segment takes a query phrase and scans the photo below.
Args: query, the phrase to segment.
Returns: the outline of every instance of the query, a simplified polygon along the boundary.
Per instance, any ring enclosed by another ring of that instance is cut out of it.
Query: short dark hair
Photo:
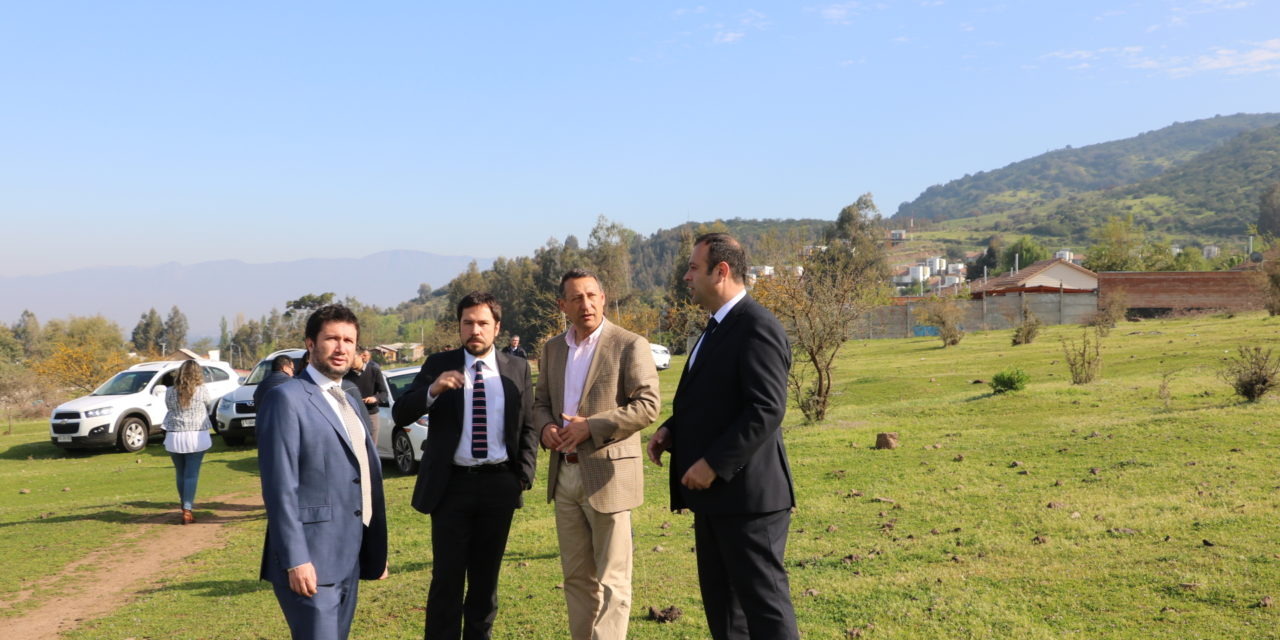
[[[559,299],[564,299],[564,288],[566,283],[571,280],[586,278],[591,278],[595,280],[599,286],[603,289],[602,283],[597,275],[585,269],[579,268],[572,268],[564,273],[560,281]]]
[[[712,233],[702,234],[695,239],[694,246],[705,244],[708,248],[708,257],[707,274],[713,273],[716,265],[723,262],[729,266],[731,278],[737,282],[744,282],[747,269],[747,263],[745,251],[739,242],[727,233]]]
[[[478,306],[488,306],[496,322],[500,323],[502,319],[502,313],[501,306],[498,302],[495,296],[487,292],[473,291],[464,296],[458,303],[456,312],[457,320],[460,321],[463,311],[466,309]]]
[[[318,308],[308,317],[305,328],[305,337],[311,341],[315,341],[321,328],[326,324],[332,322],[341,322],[353,324],[356,328],[358,340],[360,327],[359,320],[355,313],[342,304],[330,304]]]
[[[294,361],[290,356],[283,354],[275,357],[272,361],[272,366],[271,371],[276,372],[283,371],[286,366],[297,368]]]
[[[358,346],[356,350],[356,354],[362,355],[369,352],[369,349],[365,346]]]

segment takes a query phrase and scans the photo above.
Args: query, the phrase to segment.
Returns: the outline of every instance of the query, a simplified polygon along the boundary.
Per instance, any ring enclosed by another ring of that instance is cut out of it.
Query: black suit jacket
[[[282,371],[273,371],[259,382],[253,394],[253,398],[256,410],[261,410],[262,401],[268,391],[277,386],[293,378]]]
[[[358,394],[362,401],[360,406],[364,407],[371,415],[378,413],[379,404],[385,404],[389,399],[389,393],[380,366],[371,360],[357,375],[353,369],[343,378],[353,382],[358,390]],[[374,396],[378,399],[378,404],[368,405],[363,402],[363,398]]]
[[[453,456],[461,438],[464,409],[464,389],[449,390],[439,396],[428,409],[426,403],[429,387],[441,373],[451,370],[462,371],[465,362],[462,348],[430,355],[410,386],[393,406],[393,416],[397,426],[408,425],[425,414],[430,415],[430,424],[411,505],[421,512],[430,514],[439,503],[452,472]],[[532,417],[533,388],[530,368],[527,360],[498,353],[496,359],[504,390],[504,439],[508,454],[508,463],[524,490],[531,488],[535,472],[538,436]]]
[[[672,436],[670,472],[672,509],[689,508],[699,513],[727,515],[765,513],[791,508],[795,503],[791,474],[781,434],[781,423],[786,410],[788,373],[792,357],[787,335],[776,317],[748,296],[739,301],[712,333],[704,337],[692,366],[683,371],[673,402],[673,414],[664,424]],[[707,490],[691,491],[680,485],[681,476],[699,459],[704,457],[719,476]]]

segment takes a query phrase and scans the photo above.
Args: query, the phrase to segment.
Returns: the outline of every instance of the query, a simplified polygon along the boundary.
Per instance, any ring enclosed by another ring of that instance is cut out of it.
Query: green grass
[[[968,334],[959,346],[941,350],[937,338],[849,342],[838,359],[838,394],[826,424],[805,427],[794,410],[788,414],[786,437],[799,497],[787,557],[800,626],[805,638],[843,638],[847,629],[874,625],[867,638],[1276,638],[1277,610],[1255,606],[1263,596],[1280,597],[1280,473],[1280,400],[1242,405],[1215,375],[1218,360],[1242,344],[1280,344],[1280,323],[1257,314],[1122,324],[1104,341],[1102,380],[1087,386],[1070,386],[1059,337],[1078,338],[1079,327],[1048,327],[1034,344],[1010,348],[1010,331]],[[33,423],[0,440],[0,561],[0,600],[133,526],[130,521],[172,506],[172,470],[157,446],[141,456],[107,453],[62,457],[48,444],[44,423]],[[277,638],[287,634],[269,589],[256,579],[263,522],[235,522],[227,547],[196,554],[161,585],[107,618],[86,623],[69,638]],[[706,638],[694,565],[691,516],[667,512],[666,470],[647,465],[647,503],[633,513],[636,547],[632,638]],[[565,637],[566,622],[552,511],[545,501],[545,465],[539,482],[516,517],[503,574],[495,638]],[[389,475],[387,486],[392,542],[392,579],[363,585],[354,638],[402,638],[419,636],[431,564],[429,520],[407,506],[413,480]],[[257,488],[251,449],[218,450],[200,484],[204,496]],[[1014,366],[1031,375],[1027,390],[996,395],[981,381]],[[665,626],[644,619],[648,606],[683,608],[684,618]],[[878,431],[898,431],[903,446],[890,452],[870,448]],[[661,377],[668,408],[683,359]],[[1168,409],[1158,392],[1164,370],[1173,370]]]

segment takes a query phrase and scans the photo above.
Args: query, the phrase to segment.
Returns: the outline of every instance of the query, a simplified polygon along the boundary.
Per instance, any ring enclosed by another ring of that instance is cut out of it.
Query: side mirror
[[[244,385],[245,382],[247,378],[246,376],[240,376],[237,378],[238,384],[243,385]]]
[[[167,391],[167,387],[163,384],[159,384],[152,388],[152,394],[159,397],[164,395]]]

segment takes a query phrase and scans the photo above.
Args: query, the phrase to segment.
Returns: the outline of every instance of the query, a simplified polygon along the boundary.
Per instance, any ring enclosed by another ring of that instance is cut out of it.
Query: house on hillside
[[[372,350],[384,363],[389,364],[401,362],[415,362],[423,358],[425,354],[424,344],[416,343],[393,343],[374,346]]]
[[[1007,274],[984,281],[972,281],[969,287],[974,299],[1018,293],[1089,293],[1098,289],[1098,274],[1072,262],[1058,258],[1054,258],[1037,262],[1027,266],[1014,273]]]

